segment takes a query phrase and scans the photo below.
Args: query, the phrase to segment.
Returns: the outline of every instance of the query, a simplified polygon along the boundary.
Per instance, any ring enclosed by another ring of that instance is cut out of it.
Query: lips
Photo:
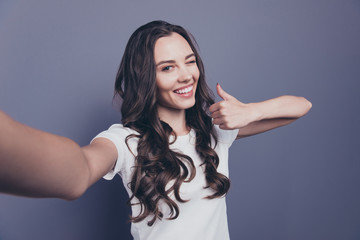
[[[193,85],[190,85],[188,86],[174,90],[175,93],[180,94],[185,94],[190,93],[193,89]]]

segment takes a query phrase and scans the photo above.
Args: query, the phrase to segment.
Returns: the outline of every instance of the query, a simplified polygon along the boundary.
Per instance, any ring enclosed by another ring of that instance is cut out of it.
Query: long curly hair
[[[171,150],[169,140],[170,135],[174,135],[176,140],[176,135],[168,124],[159,119],[157,109],[157,98],[156,69],[154,57],[154,47],[157,40],[162,37],[168,36],[174,33],[178,33],[187,41],[195,55],[200,74],[195,95],[195,105],[186,110],[186,124],[196,132],[196,150],[203,161],[207,183],[207,188],[213,189],[213,194],[206,198],[210,199],[220,197],[226,194],[230,186],[229,178],[217,171],[219,160],[218,156],[211,146],[211,139],[213,138],[216,146],[217,138],[211,118],[207,110],[214,101],[214,95],[206,84],[203,63],[195,46],[196,42],[191,34],[180,26],[171,24],[164,21],[153,21],[138,28],[131,36],[127,44],[116,78],[115,91],[123,100],[121,108],[122,120],[123,125],[136,131],[138,133],[127,136],[126,143],[127,145],[129,138],[138,138],[137,153],[135,157],[135,164],[132,178],[129,184],[132,194],[128,202],[131,206],[134,198],[138,199],[141,209],[139,215],[130,217],[131,222],[139,222],[149,216],[153,216],[148,222],[149,227],[158,219],[163,219],[163,214],[159,207],[159,202],[165,203],[170,208],[170,215],[168,219],[176,219],[179,214],[179,208],[176,202],[184,202],[189,201],[181,198],[179,191],[181,184],[192,180],[196,174],[193,160],[188,156]],[[176,201],[169,197],[170,192],[174,194]]]

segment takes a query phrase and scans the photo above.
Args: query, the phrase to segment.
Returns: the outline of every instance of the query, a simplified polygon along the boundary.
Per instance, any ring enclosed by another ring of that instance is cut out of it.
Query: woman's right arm
[[[12,119],[0,110],[0,192],[31,197],[53,197],[71,200],[78,198],[95,182],[108,172],[114,165],[117,158],[117,150],[113,143],[109,140],[102,138],[95,139],[90,145],[81,148],[79,145],[70,139],[31,128]]]

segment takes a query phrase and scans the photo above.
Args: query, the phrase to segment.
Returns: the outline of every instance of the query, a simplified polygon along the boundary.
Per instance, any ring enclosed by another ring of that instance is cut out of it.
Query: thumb
[[[216,89],[218,94],[223,100],[227,101],[233,98],[232,96],[223,90],[219,83],[217,83]]]

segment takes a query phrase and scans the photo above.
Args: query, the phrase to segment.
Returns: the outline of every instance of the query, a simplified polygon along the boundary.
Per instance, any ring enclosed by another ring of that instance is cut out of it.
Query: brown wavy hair
[[[163,214],[158,206],[160,201],[166,204],[170,210],[170,215],[168,219],[176,219],[180,213],[176,202],[185,202],[189,199],[182,199],[179,193],[180,186],[184,182],[191,181],[195,175],[195,165],[189,156],[170,150],[169,135],[174,135],[176,141],[176,135],[168,124],[158,119],[157,103],[156,67],[154,57],[154,47],[157,39],[176,33],[180,34],[189,44],[196,57],[196,61],[200,74],[195,95],[195,105],[186,111],[186,124],[196,132],[196,150],[203,161],[208,188],[213,189],[213,194],[206,198],[210,199],[220,197],[226,194],[230,185],[229,179],[224,175],[216,171],[220,160],[211,145],[211,136],[217,144],[217,137],[213,128],[212,120],[207,110],[214,101],[214,95],[206,84],[203,63],[195,46],[196,42],[190,33],[180,26],[171,24],[164,21],[153,21],[138,28],[131,36],[126,46],[116,78],[115,91],[123,100],[121,108],[122,120],[123,125],[136,131],[138,133],[127,136],[126,145],[130,137],[138,138],[137,154],[135,156],[135,164],[132,178],[129,184],[132,194],[128,202],[131,206],[134,198],[138,199],[141,209],[139,215],[130,217],[131,222],[139,222],[149,216],[153,216],[147,225],[152,226],[156,219],[163,219]],[[174,194],[176,201],[168,197],[170,193]]]

